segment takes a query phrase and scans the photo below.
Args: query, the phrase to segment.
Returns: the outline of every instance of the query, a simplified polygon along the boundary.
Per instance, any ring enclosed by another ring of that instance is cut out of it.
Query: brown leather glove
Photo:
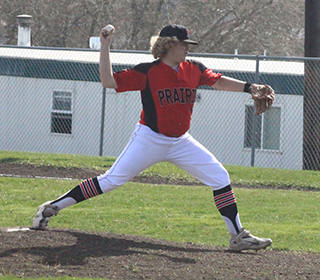
[[[249,93],[251,94],[251,98],[254,100],[255,112],[256,115],[260,115],[269,109],[272,105],[275,99],[275,95],[274,91],[271,86],[267,85],[263,85],[251,84]]]

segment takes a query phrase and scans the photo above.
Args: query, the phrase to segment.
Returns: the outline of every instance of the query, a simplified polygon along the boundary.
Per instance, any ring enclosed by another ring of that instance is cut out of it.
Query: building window
[[[281,107],[276,107],[274,106],[260,116],[256,116],[255,134],[256,135],[254,144],[256,149],[271,150],[280,150],[281,120]],[[252,146],[253,125],[254,109],[254,105],[245,105],[245,123],[244,144],[244,148],[251,148]]]
[[[72,111],[73,107],[72,100],[72,92],[58,91],[54,91],[53,94],[52,102],[51,123],[51,133],[66,134],[72,134]]]

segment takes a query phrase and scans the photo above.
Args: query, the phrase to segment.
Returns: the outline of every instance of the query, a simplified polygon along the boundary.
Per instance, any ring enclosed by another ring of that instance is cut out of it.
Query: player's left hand
[[[274,91],[271,86],[267,85],[262,85],[252,84],[250,88],[250,90],[251,98],[254,100],[255,112],[256,115],[260,115],[269,109],[272,105],[275,99],[275,95]]]

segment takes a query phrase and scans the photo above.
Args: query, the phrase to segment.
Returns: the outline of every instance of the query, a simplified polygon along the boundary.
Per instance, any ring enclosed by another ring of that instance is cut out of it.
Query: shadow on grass
[[[21,163],[21,158],[11,157],[7,157],[5,158],[0,158],[0,164],[3,163],[3,164],[6,163]]]

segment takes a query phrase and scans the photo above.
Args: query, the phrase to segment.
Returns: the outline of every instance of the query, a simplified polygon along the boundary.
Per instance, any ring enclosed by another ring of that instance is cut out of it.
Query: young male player
[[[158,36],[153,37],[151,43],[151,52],[156,60],[150,63],[139,64],[131,68],[113,74],[110,58],[110,48],[114,29],[106,27],[101,30],[100,76],[103,87],[112,88],[119,92],[140,90],[141,94],[142,110],[139,122],[136,126],[127,145],[109,170],[99,177],[86,180],[56,200],[47,202],[40,206],[33,222],[33,229],[45,229],[51,216],[57,215],[58,211],[92,197],[111,191],[127,182],[144,170],[156,163],[163,161],[169,161],[192,175],[199,180],[213,189],[214,201],[224,220],[231,236],[229,248],[236,251],[252,249],[256,250],[263,249],[271,245],[272,239],[255,237],[242,227],[240,220],[235,197],[230,184],[229,174],[213,154],[192,137],[188,132],[196,96],[197,88],[202,85],[208,85],[220,90],[241,92],[245,91],[249,92],[251,84],[224,76],[209,69],[199,62],[186,59],[190,44],[198,45],[198,43],[189,39],[189,31],[184,26],[176,25],[168,25],[162,29]]]

